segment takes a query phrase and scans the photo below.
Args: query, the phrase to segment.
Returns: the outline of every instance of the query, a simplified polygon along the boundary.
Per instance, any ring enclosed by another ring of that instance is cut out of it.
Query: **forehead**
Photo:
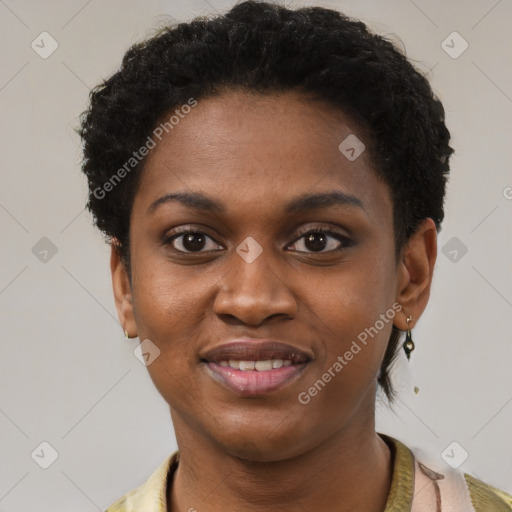
[[[164,132],[148,156],[135,200],[138,209],[146,207],[163,195],[175,191],[199,192],[219,198],[228,205],[249,206],[254,209],[277,209],[289,199],[301,195],[334,189],[359,197],[364,204],[378,215],[391,208],[389,188],[378,179],[371,167],[370,155],[364,148],[365,135],[350,118],[339,111],[319,102],[314,102],[296,93],[262,95],[238,91],[228,91],[221,95],[202,99],[169,130]]]

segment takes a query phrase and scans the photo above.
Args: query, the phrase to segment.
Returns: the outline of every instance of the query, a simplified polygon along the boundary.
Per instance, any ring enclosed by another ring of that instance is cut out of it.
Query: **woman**
[[[470,476],[418,457],[401,442],[375,431],[375,396],[379,384],[392,402],[394,397],[388,369],[402,347],[408,356],[414,348],[411,331],[427,305],[433,274],[451,149],[442,106],[425,79],[390,42],[369,32],[365,25],[330,9],[312,8],[293,10],[263,2],[247,1],[236,6],[224,16],[196,20],[165,29],[126,52],[121,70],[92,91],[90,108],[83,114],[80,134],[84,142],[83,170],[89,179],[89,209],[112,246],[111,267],[116,307],[127,337],[141,339],[141,354],[154,384],[169,405],[179,450],[165,459],[146,483],[118,500],[108,512],[315,510],[346,511],[512,511],[512,497]]]

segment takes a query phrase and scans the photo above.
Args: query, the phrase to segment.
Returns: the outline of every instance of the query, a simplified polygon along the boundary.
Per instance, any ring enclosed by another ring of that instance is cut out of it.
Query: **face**
[[[261,96],[232,91],[201,101],[158,144],[149,155],[134,202],[130,224],[132,289],[113,255],[114,286],[122,324],[142,341],[149,339],[161,353],[147,368],[155,385],[170,407],[178,439],[191,434],[233,455],[249,457],[250,446],[257,446],[261,457],[278,461],[305,452],[343,431],[358,431],[373,418],[377,376],[393,324],[399,316],[395,304],[409,274],[396,263],[393,229],[393,211],[390,190],[372,171],[367,151],[351,160],[338,147],[351,133],[364,142],[364,134],[343,114],[293,94]]]

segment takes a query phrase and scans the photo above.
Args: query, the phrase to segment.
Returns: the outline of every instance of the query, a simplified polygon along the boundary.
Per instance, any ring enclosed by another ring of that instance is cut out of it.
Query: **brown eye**
[[[327,252],[344,249],[350,244],[350,240],[346,237],[340,234],[334,233],[330,231],[319,228],[315,228],[306,232],[293,244],[292,249],[297,251],[314,253]]]
[[[167,238],[164,243],[171,246],[175,251],[188,253],[201,252],[223,248],[207,235],[205,233],[198,231],[186,231]]]
[[[328,236],[324,233],[311,233],[305,237],[304,242],[305,247],[310,250],[315,251],[323,251],[328,244]]]

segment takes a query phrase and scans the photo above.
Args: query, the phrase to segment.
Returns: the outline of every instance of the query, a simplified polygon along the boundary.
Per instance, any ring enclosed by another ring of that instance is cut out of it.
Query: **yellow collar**
[[[167,488],[171,484],[179,462],[179,452],[177,451],[167,457],[143,485],[129,492],[108,508],[105,512],[167,512],[166,502]],[[384,512],[407,512],[412,510],[424,510],[424,507],[412,507],[415,482],[415,466],[418,462],[410,449],[399,441],[389,436],[379,433],[380,437],[388,444],[392,453],[393,467],[392,480],[386,506]],[[465,474],[462,481],[465,488],[464,492],[468,491],[467,500],[471,495],[471,501],[477,512],[488,510],[489,503],[494,505],[493,511],[512,511],[512,498],[506,493]],[[423,466],[428,474],[437,474],[427,467]],[[432,510],[429,505],[428,510]]]

